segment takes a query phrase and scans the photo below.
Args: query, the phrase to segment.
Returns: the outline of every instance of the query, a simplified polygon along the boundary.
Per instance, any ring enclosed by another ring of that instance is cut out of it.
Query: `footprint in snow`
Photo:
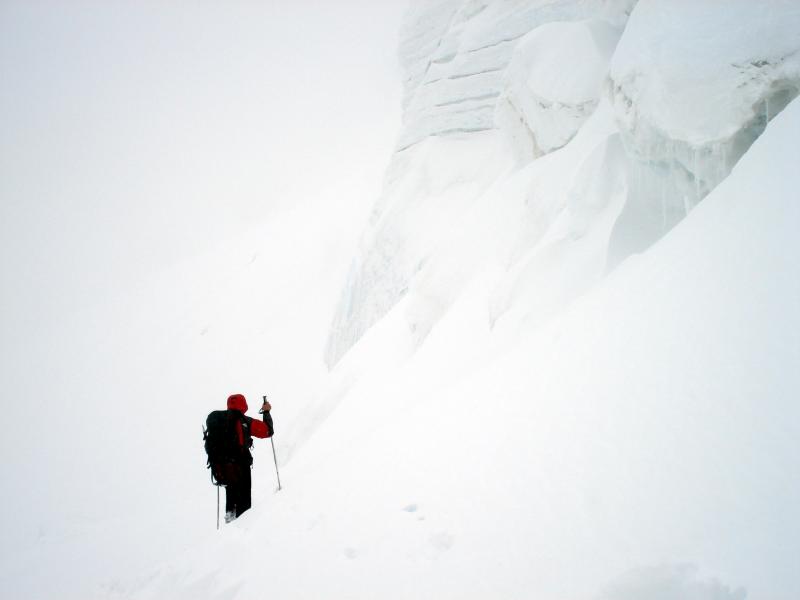
[[[358,558],[358,551],[353,548],[349,547],[344,549],[343,553],[345,557],[351,560]]]
[[[413,513],[417,511],[418,510],[418,506],[415,502],[404,507],[402,510],[409,513]]]

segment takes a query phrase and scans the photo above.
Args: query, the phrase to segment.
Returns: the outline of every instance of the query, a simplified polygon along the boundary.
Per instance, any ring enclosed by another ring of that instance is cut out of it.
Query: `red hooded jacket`
[[[264,421],[255,420],[250,417],[245,416],[252,436],[260,438],[267,438],[273,436],[273,430],[271,424],[272,419],[268,412],[264,412]],[[248,409],[248,406],[245,397],[241,394],[233,394],[227,398],[227,408],[230,410],[236,410],[240,412],[244,415]],[[244,447],[244,433],[242,429],[241,423],[237,421],[237,431],[240,445]]]

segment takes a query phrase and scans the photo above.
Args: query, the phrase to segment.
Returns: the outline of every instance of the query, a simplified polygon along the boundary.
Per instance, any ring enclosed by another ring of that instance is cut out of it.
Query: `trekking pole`
[[[272,447],[274,461],[276,470],[276,474],[278,483],[278,491],[282,490],[281,486],[279,473],[274,442],[273,436],[270,436],[270,439]],[[265,394],[263,397],[263,402],[266,403],[267,401],[267,397]],[[264,413],[263,408],[259,413]]]
[[[211,481],[217,489],[217,514],[216,529],[219,530],[219,518],[220,502],[220,498],[219,485],[215,482],[213,474],[213,468],[210,472]],[[207,430],[205,426],[202,426],[203,436],[205,441],[207,435]]]
[[[276,469],[276,473],[278,482],[278,491],[282,490],[281,489],[281,486],[276,455],[274,443],[274,441],[271,436],[270,438],[272,445],[273,455]]]

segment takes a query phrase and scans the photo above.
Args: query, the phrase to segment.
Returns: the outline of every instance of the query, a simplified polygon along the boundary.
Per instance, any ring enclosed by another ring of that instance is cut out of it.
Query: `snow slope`
[[[794,365],[800,358],[800,284],[794,232],[800,217],[796,200],[800,103],[795,102],[773,121],[731,174],[691,215],[650,251],[624,264],[608,279],[545,326],[533,326],[509,337],[499,352],[484,343],[493,334],[480,328],[486,289],[469,289],[413,358],[382,367],[374,356],[397,345],[403,314],[395,309],[338,369],[364,369],[363,377],[282,472],[286,489],[273,495],[263,483],[254,511],[199,546],[136,581],[110,583],[120,598],[253,598],[267,593],[285,598],[517,598],[696,599],[795,598],[800,591],[793,569],[800,549],[800,487],[796,470],[800,421],[795,397],[800,384]],[[454,362],[467,371],[454,376]]]
[[[139,572],[192,545],[213,519],[214,503],[200,440],[200,423],[236,389],[254,401],[270,393],[283,433],[313,395],[326,370],[320,356],[339,290],[372,199],[378,194],[400,115],[394,39],[403,7],[389,0],[368,6],[360,2],[319,3],[312,15],[304,3],[207,4],[3,2],[0,8],[0,246],[0,379],[3,383],[3,509],[0,513],[0,598],[108,598],[97,583]]]
[[[25,482],[20,486],[5,486],[0,598],[109,598],[110,592],[99,584],[140,573],[195,544],[214,526],[215,498],[205,465],[201,429],[206,413],[221,408],[232,390],[244,391],[254,407],[262,393],[270,394],[285,442],[287,427],[304,411],[327,372],[320,355],[336,296],[354,245],[359,218],[353,210],[344,216],[332,202],[314,212],[322,219],[308,220],[308,207],[274,215],[270,221],[196,257],[166,269],[130,293],[89,307],[61,323],[44,339],[32,338],[13,355],[14,346],[4,346],[5,387],[13,397],[31,399],[6,407],[7,422],[24,423],[39,405],[44,416],[35,422],[36,436],[26,426],[7,431],[2,440],[4,455],[17,457],[7,465],[7,481]],[[271,472],[272,453],[265,445],[257,456],[256,482],[264,485]],[[32,355],[41,360],[37,378],[30,377],[26,358]]]
[[[406,70],[405,121],[383,188],[357,249],[353,241],[362,213],[350,206],[314,202],[274,215],[273,221],[161,274],[137,292],[79,314],[41,342],[50,368],[27,393],[44,399],[68,389],[71,402],[117,417],[119,426],[97,438],[90,421],[75,420],[73,404],[55,403],[40,433],[70,451],[20,444],[22,427],[2,439],[13,478],[29,484],[29,493],[7,495],[0,591],[10,598],[459,598],[787,600],[800,596],[795,566],[800,550],[799,430],[800,280],[797,263],[800,109],[796,96],[797,5],[785,1],[716,3],[540,0],[489,1],[436,0],[412,3],[401,48]],[[272,394],[283,490],[276,494],[270,445],[255,448],[254,508],[235,523],[214,531],[215,496],[203,466],[199,429],[201,419],[233,390],[246,392],[253,405],[261,389]],[[664,216],[687,182],[702,181],[674,219]],[[752,62],[758,76],[744,84],[732,62]],[[12,390],[24,389],[13,375],[15,354],[3,346]],[[141,399],[163,411],[163,420],[132,408]],[[25,406],[14,406],[14,423],[28,414]],[[760,111],[776,99],[784,111]],[[759,64],[774,54],[782,63]],[[96,393],[119,388],[115,398]]]

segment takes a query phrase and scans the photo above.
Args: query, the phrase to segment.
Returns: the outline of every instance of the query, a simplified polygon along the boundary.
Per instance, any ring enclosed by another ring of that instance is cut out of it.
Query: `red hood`
[[[248,410],[248,406],[245,397],[241,394],[234,394],[229,396],[227,400],[227,408],[230,410],[237,410],[244,413]]]

